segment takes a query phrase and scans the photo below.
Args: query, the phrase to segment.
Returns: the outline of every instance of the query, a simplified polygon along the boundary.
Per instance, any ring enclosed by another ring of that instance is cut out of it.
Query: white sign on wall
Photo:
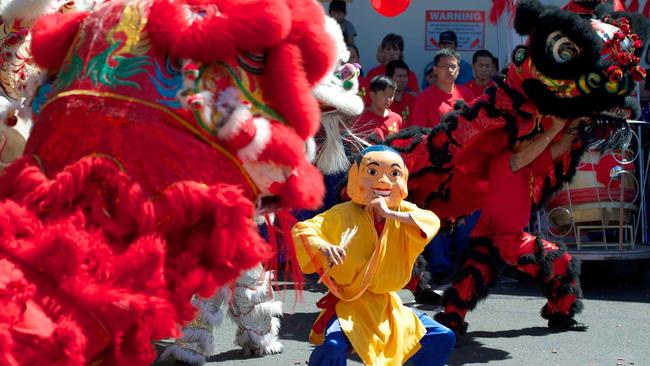
[[[426,10],[425,26],[425,50],[435,50],[439,49],[438,41],[440,33],[451,30],[455,32],[457,36],[457,51],[475,51],[485,47],[485,22],[486,16],[485,11],[465,10]]]

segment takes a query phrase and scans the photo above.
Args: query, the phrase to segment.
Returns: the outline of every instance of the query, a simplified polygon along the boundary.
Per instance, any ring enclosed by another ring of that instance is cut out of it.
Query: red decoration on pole
[[[647,0],[643,8],[642,12],[643,16],[648,17],[650,17],[650,0]]]
[[[632,0],[628,6],[627,7],[627,11],[630,12],[638,12],[639,8],[639,0]]]
[[[400,14],[406,10],[410,4],[411,0],[371,0],[372,7],[380,14],[387,17],[392,17],[396,16]]]
[[[491,24],[496,24],[499,19],[503,14],[507,10],[512,13],[514,5],[512,0],[492,0],[493,4],[489,14],[489,20]]]

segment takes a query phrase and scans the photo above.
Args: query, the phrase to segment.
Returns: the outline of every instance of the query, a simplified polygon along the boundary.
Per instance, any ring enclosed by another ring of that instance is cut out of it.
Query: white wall
[[[377,46],[385,35],[389,33],[396,33],[402,35],[405,41],[404,60],[416,74],[420,83],[425,65],[431,61],[435,51],[425,51],[424,47],[425,29],[425,10],[481,10],[486,12],[486,19],[493,1],[485,0],[411,0],[411,4],[405,12],[395,18],[388,18],[379,14],[373,9],[369,0],[353,0],[347,4],[347,19],[353,23],[357,31],[356,44],[360,50],[362,65],[366,71],[377,65],[375,55]],[[524,41],[515,34],[509,22],[509,17],[506,13],[497,25],[492,25],[487,21],[485,27],[485,48],[489,50],[499,58],[501,67],[505,66],[510,57],[510,52],[515,45],[519,44]],[[556,5],[563,5],[569,0],[546,0],[542,3]],[[471,63],[472,52],[461,52],[461,58]],[[329,2],[325,1],[323,5],[327,11]]]

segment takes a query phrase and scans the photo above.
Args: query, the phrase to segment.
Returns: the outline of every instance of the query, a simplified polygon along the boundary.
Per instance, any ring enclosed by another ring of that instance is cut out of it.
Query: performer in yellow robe
[[[311,332],[310,341],[318,345],[310,357],[310,365],[345,365],[347,352],[351,346],[367,365],[402,365],[408,361],[408,365],[444,365],[455,342],[454,333],[425,315],[403,306],[397,293],[410,279],[412,267],[418,255],[439,230],[439,220],[435,214],[403,200],[407,194],[406,184],[408,172],[398,152],[385,146],[373,146],[362,151],[349,171],[347,188],[351,201],[337,205],[309,220],[296,224],[292,231],[301,268],[306,273],[318,272],[329,289],[328,293],[317,305],[323,309]]]

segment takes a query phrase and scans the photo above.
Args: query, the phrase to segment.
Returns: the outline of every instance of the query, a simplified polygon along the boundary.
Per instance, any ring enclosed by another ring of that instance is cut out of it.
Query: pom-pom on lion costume
[[[194,312],[189,299],[195,294],[210,296],[219,287],[269,256],[268,246],[259,235],[252,215],[262,202],[284,209],[313,209],[320,205],[324,188],[321,175],[305,156],[305,141],[318,130],[319,107],[310,90],[326,74],[334,60],[332,40],[325,35],[323,9],[313,0],[112,0],[95,7],[91,12],[68,12],[45,15],[31,27],[31,48],[36,64],[50,72],[49,85],[22,158],[10,165],[0,177],[0,290],[4,311],[0,318],[0,364],[43,364],[82,365],[94,362],[117,365],[150,363],[155,356],[149,341],[177,335],[177,324],[190,320]]]
[[[539,206],[565,183],[571,180],[582,155],[589,148],[605,150],[619,146],[630,137],[626,120],[635,116],[635,101],[630,96],[638,82],[645,77],[645,70],[639,66],[639,56],[647,36],[648,22],[640,17],[611,11],[611,6],[604,4],[580,15],[554,7],[545,7],[535,0],[522,0],[517,3],[514,25],[517,32],[528,37],[528,43],[514,49],[511,63],[498,83],[470,105],[458,102],[454,111],[442,117],[441,123],[431,129],[418,128],[401,131],[383,142],[401,151],[412,175],[408,185],[412,201],[435,212],[442,218],[453,218],[482,210],[461,266],[443,297],[444,312],[437,314],[436,319],[460,334],[466,331],[465,315],[487,296],[497,277],[499,269],[506,263],[539,281],[548,300],[541,313],[551,328],[562,330],[583,330],[587,327],[572,318],[582,309],[578,263],[560,246],[524,232],[533,206]],[[511,157],[531,145],[539,146],[544,139],[546,148],[524,167],[516,167]],[[545,135],[559,118],[573,120],[554,136]],[[554,146],[569,143],[559,156],[553,157]]]

